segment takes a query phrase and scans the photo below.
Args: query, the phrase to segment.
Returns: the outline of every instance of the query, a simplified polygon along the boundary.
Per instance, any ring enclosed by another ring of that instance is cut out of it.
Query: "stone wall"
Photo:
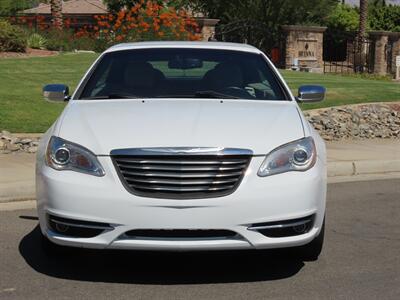
[[[373,72],[378,75],[386,75],[387,73],[387,56],[386,49],[389,39],[389,33],[384,31],[376,31],[372,32],[369,32],[369,34],[370,38],[374,41],[375,45],[373,62]]]
[[[392,74],[396,74],[396,56],[400,56],[400,33],[397,33],[391,36],[392,42],[392,63],[391,61],[392,71],[391,69]],[[398,79],[400,79],[399,77]]]
[[[196,17],[196,21],[200,27],[201,32],[202,40],[205,41],[213,40],[215,35],[215,27],[216,25],[219,21],[219,19],[211,19],[200,17]]]
[[[305,26],[286,25],[282,27],[282,28],[286,35],[285,52],[285,65],[286,69],[298,68],[301,70],[323,73],[323,34],[327,27]]]

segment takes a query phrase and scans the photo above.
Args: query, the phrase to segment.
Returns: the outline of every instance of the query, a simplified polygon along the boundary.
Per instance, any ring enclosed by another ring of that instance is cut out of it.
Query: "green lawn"
[[[319,74],[313,73],[297,72],[282,70],[281,72],[295,95],[297,94],[297,89],[300,85],[307,84],[316,84],[323,85],[327,90],[327,94],[326,99],[322,102],[312,104],[302,105],[302,109],[310,109],[324,107],[358,103],[371,102],[400,101],[400,84],[386,80],[380,80],[366,79],[349,76],[345,76],[330,74]]]
[[[42,88],[44,84],[51,83],[65,83],[73,90],[84,73],[97,56],[94,54],[66,54],[61,56],[28,58],[24,59],[0,59],[0,130],[8,130],[12,132],[42,132],[46,131],[62,110],[65,105],[57,103],[50,103],[43,100],[42,95]]]
[[[73,90],[84,73],[97,56],[96,54],[65,54],[58,56],[43,58],[15,59],[0,59],[0,130],[8,130],[12,132],[44,132],[57,117],[63,108],[63,104],[45,102],[42,98],[41,93],[42,86],[47,83],[66,83]],[[299,72],[281,71],[294,93],[301,84],[322,84],[328,89],[327,99],[323,102],[315,104],[303,105],[304,109],[353,103],[383,101],[400,101],[400,84],[387,81],[364,79],[334,75],[325,75]]]

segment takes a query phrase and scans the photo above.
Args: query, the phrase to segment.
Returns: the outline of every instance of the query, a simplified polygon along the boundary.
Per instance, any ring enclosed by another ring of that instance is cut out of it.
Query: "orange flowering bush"
[[[15,17],[10,17],[9,19],[10,23],[14,24],[15,25],[20,25],[28,27],[30,29],[36,28],[39,30],[43,31],[49,29],[49,25],[45,21],[46,18],[43,16],[17,16]]]
[[[144,2],[143,0],[127,10],[122,10],[116,15],[111,14],[107,15],[95,16],[97,24],[93,29],[97,37],[106,41],[110,44],[121,42],[157,40],[199,40],[200,38],[198,25],[194,19],[188,15],[185,10],[177,10],[172,7],[166,7],[155,2],[151,1]]]

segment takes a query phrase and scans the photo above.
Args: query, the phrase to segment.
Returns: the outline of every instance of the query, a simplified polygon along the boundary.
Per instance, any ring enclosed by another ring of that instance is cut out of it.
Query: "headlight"
[[[316,150],[313,138],[311,137],[307,137],[281,146],[275,149],[268,154],[262,164],[258,172],[259,176],[263,177],[286,172],[291,171],[306,171],[314,166],[316,159]]]
[[[50,140],[47,148],[46,155],[46,164],[52,168],[56,170],[70,170],[89,174],[97,176],[104,176],[105,173],[100,163],[95,155],[89,150],[83,147],[73,143],[69,142],[58,137],[53,136]]]

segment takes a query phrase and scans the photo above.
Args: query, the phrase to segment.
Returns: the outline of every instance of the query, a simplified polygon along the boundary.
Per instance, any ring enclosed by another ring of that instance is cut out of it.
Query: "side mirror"
[[[301,103],[307,103],[318,102],[323,100],[325,96],[326,90],[324,87],[316,85],[303,85],[305,86],[300,86],[298,90],[298,95],[295,100]]]
[[[70,99],[68,86],[63,84],[48,84],[43,87],[43,95],[45,99],[45,100],[49,101],[62,102],[67,101]]]

